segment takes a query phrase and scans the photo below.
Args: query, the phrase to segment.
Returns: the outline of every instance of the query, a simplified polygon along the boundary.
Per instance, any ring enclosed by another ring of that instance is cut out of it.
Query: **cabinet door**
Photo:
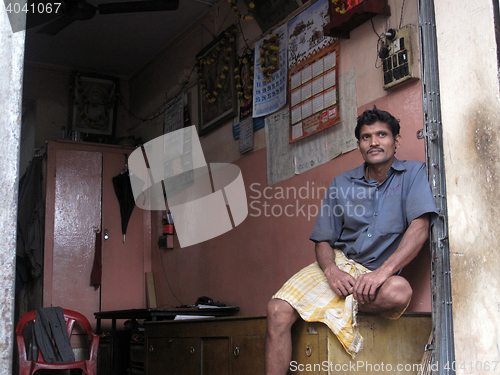
[[[102,274],[101,297],[101,311],[140,308],[145,307],[144,246],[143,210],[135,207],[130,218],[124,243],[122,232],[121,223],[120,206],[113,187],[112,178],[117,175],[124,169],[125,161],[124,153],[103,152],[102,198],[102,230],[108,232],[108,240],[102,239]]]
[[[90,285],[90,277],[93,263],[95,247],[95,229],[100,229],[101,219],[101,189],[102,157],[101,153],[84,151],[56,150],[48,153],[47,172],[46,221],[45,242],[44,273],[44,288],[43,303],[46,307],[57,306],[78,311],[86,316],[91,323],[95,322],[93,313],[99,310],[99,291]]]
[[[201,339],[202,341],[202,374],[219,375],[229,375],[229,337],[205,337]]]
[[[140,308],[145,307],[145,293],[144,280],[145,264],[150,260],[145,258],[144,244],[151,241],[144,236],[144,211],[135,207],[129,222],[125,244],[122,235],[120,210],[111,179],[120,173],[125,165],[125,153],[129,154],[133,149],[110,146],[70,142],[49,142],[48,149],[44,273],[44,283],[43,302],[44,306],[59,306],[83,313],[95,329],[94,312],[109,310]],[[108,230],[108,240],[104,240],[102,231],[102,274],[101,287],[96,289],[89,283],[94,260],[96,235],[95,230]],[[103,320],[102,329],[109,329],[111,324],[110,320]]]
[[[245,375],[264,374],[264,352],[265,336],[234,336],[232,339],[232,344],[230,356],[230,366],[232,375]]]
[[[320,354],[319,334],[294,334],[292,337],[292,360],[289,373],[294,374],[326,374],[325,370],[322,366],[322,357]]]
[[[146,343],[147,351],[146,374],[151,375],[198,375],[200,372],[200,366],[201,350],[199,338],[149,338]]]

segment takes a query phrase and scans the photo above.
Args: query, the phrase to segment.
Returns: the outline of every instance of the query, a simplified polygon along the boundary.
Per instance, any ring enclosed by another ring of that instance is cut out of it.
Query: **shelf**
[[[379,14],[390,15],[390,8],[386,0],[363,0],[349,9],[343,15],[335,11],[335,5],[330,2],[329,10],[331,22],[324,26],[323,30],[325,36],[335,37],[349,39],[350,37],[350,31]]]

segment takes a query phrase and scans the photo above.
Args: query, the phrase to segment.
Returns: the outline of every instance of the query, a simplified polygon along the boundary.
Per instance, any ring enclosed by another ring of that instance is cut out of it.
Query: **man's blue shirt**
[[[311,235],[310,239],[316,242],[326,241],[333,247],[342,250],[346,256],[372,270],[377,269],[396,251],[405,231],[413,220],[426,213],[431,213],[431,222],[437,213],[434,201],[425,171],[425,164],[415,161],[402,161],[395,159],[384,182],[380,184],[375,180],[368,181],[365,176],[365,164],[335,177],[331,183],[324,200]]]

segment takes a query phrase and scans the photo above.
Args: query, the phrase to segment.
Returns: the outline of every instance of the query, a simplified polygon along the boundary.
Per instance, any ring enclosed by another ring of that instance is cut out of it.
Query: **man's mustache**
[[[383,152],[385,151],[381,148],[372,148],[368,150],[367,153],[370,153],[374,151],[379,151]]]

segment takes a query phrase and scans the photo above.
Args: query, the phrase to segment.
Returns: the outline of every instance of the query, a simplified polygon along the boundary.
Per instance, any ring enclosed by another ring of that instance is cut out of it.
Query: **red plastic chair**
[[[83,327],[88,338],[91,343],[89,359],[67,363],[48,363],[44,362],[41,352],[38,350],[38,360],[28,360],[26,354],[26,348],[23,335],[23,331],[27,323],[36,320],[36,314],[35,310],[26,313],[19,321],[15,330],[19,354],[19,375],[32,375],[36,371],[42,369],[51,369],[55,370],[72,369],[82,369],[88,375],[97,375],[97,356],[99,340],[99,336],[93,333],[89,322],[85,316],[77,312],[71,310],[63,309],[68,334],[70,338],[76,321]]]

